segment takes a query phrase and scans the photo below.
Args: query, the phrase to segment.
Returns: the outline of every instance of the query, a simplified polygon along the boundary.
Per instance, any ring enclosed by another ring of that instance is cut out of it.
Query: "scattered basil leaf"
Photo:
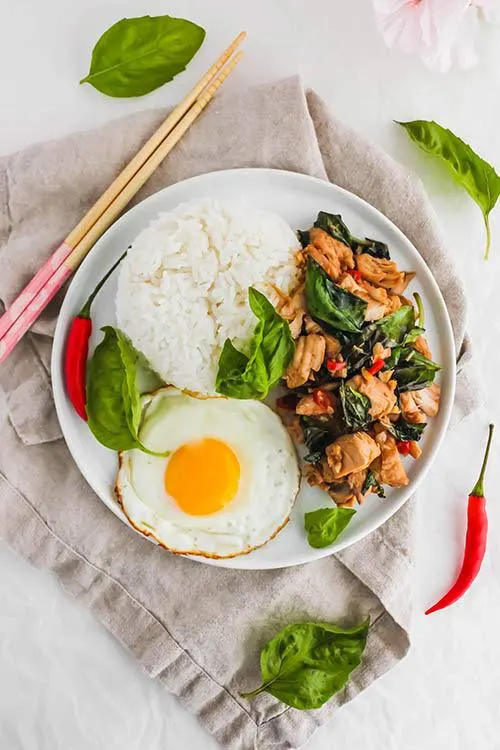
[[[321,420],[317,418],[309,416],[300,416],[300,423],[305,444],[308,449],[308,453],[304,458],[307,462],[316,463],[322,459],[324,455],[326,447],[334,441],[339,434],[338,427],[333,422]]]
[[[390,356],[386,361],[385,368],[394,370],[393,377],[397,382],[399,392],[424,388],[433,383],[436,373],[441,369],[439,365],[429,359],[413,348],[408,346],[396,346],[392,351]]]
[[[168,452],[158,454],[145,447],[138,438],[141,416],[140,396],[136,383],[139,354],[122,332],[109,326],[102,328],[105,337],[96,348],[88,364],[87,371],[87,405],[88,425],[97,440],[106,447],[117,451],[124,450],[139,449],[152,455],[168,455]]]
[[[425,329],[419,326],[415,326],[409,330],[409,331],[405,336],[402,342],[403,345],[411,344],[415,342],[419,337],[425,335]]]
[[[307,534],[309,545],[314,548],[322,548],[331,545],[347,526],[356,512],[353,508],[332,507],[326,507],[305,514],[304,518],[305,530]]]
[[[356,431],[362,429],[373,420],[369,413],[371,402],[368,397],[342,382],[339,389],[339,393],[345,426],[350,431]]]
[[[287,626],[268,642],[261,653],[260,661],[262,685],[254,691],[240,694],[246,698],[251,699],[265,691],[293,708],[304,710],[319,708],[333,695],[345,686],[353,670],[359,666],[366,643],[370,622],[368,618],[358,626],[351,628],[345,628],[320,622],[306,622]]]
[[[205,37],[205,31],[197,25],[187,20],[165,16],[145,16],[133,18],[125,18],[112,25],[100,38],[93,49],[89,74],[79,82],[88,82],[102,93],[114,97],[134,97],[147,94],[172,79],[185,68],[201,46]]]
[[[335,330],[357,333],[361,330],[361,326],[364,320],[367,307],[367,303],[359,297],[345,290],[333,282],[321,267],[309,256],[307,263],[305,289],[309,312],[313,317],[326,322]]]
[[[343,350],[344,357],[347,362],[349,375],[353,374],[369,364],[372,359],[373,348],[377,342],[386,347],[394,347],[401,343],[409,331],[414,327],[415,319],[413,307],[408,305],[402,307],[394,313],[364,327],[359,335],[352,338]]]
[[[216,381],[216,389],[218,393],[229,397],[241,399],[264,399],[271,389],[277,385],[292,358],[295,346],[288,322],[283,319],[263,294],[251,287],[249,291],[249,304],[258,321],[250,343],[248,356],[237,350],[228,338],[225,343],[219,359]]]
[[[488,258],[491,241],[491,236],[489,222],[489,214],[496,204],[500,193],[500,177],[492,166],[478,155],[471,147],[452,132],[433,121],[418,120],[407,122],[398,122],[406,131],[412,140],[418,144],[425,152],[435,156],[445,165],[455,182],[466,190],[479,207],[482,213],[486,230],[486,238],[485,259]]]
[[[362,493],[365,494],[371,488],[373,492],[381,498],[385,498],[386,496],[383,486],[380,483],[376,478],[374,473],[372,470],[368,470],[366,478],[362,488]]]
[[[419,441],[426,426],[426,423],[416,424],[409,423],[401,416],[396,422],[387,424],[387,429],[398,441]]]
[[[322,229],[335,239],[347,245],[356,253],[366,253],[378,258],[390,259],[390,254],[387,245],[383,242],[367,238],[361,239],[354,236],[343,221],[341,216],[320,211],[316,220],[314,226]]]

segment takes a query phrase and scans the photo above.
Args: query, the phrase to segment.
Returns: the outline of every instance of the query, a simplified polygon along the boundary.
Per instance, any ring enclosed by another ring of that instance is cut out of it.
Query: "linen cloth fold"
[[[61,298],[53,303],[0,369],[0,536],[34,565],[52,570],[68,593],[84,602],[133,655],[150,676],[158,680],[200,718],[225,750],[282,750],[299,747],[342,706],[398,662],[408,652],[411,622],[414,504],[412,499],[380,529],[343,552],[303,566],[274,571],[239,571],[211,567],[166,553],[122,524],[91,491],[74,464],[62,438],[53,403],[50,380],[51,339]],[[465,332],[465,294],[420,181],[378,148],[335,119],[315,92],[305,92],[296,77],[229,95],[220,94],[137,196],[136,202],[167,185],[204,172],[235,167],[269,167],[305,173],[334,182],[367,200],[397,224],[421,252],[441,288],[451,317],[458,356],[457,417],[466,416],[478,403],[478,391]],[[8,304],[165,116],[164,111],[145,111],[92,131],[32,147],[0,160],[0,304]],[[317,619],[353,625],[370,614],[372,623],[364,660],[345,689],[317,711],[296,711],[263,693],[250,704],[238,695],[259,685],[259,653],[265,642],[287,623]]]

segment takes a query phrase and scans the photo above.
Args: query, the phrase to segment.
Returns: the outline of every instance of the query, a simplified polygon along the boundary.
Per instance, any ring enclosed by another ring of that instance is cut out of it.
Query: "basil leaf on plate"
[[[228,338],[225,343],[219,359],[216,381],[217,393],[234,398],[245,399],[264,399],[271,389],[277,385],[292,358],[295,346],[288,322],[283,319],[263,294],[251,287],[249,291],[249,304],[258,321],[250,342],[248,356],[236,349]]]
[[[362,429],[373,420],[369,412],[372,403],[368,397],[342,382],[339,389],[339,393],[341,402],[344,423],[348,430],[355,431]]]
[[[489,214],[496,204],[500,193],[500,177],[492,166],[478,155],[470,146],[448,129],[433,121],[416,120],[408,122],[398,122],[406,131],[412,140],[418,144],[424,151],[438,158],[447,169],[456,183],[465,189],[481,210],[486,228],[486,241],[485,258],[488,258],[491,241],[491,236],[489,222]]]
[[[333,442],[339,433],[338,428],[335,424],[310,416],[300,416],[300,423],[305,444],[308,449],[308,453],[304,458],[305,462],[316,463],[322,459],[325,453],[326,447]]]
[[[251,699],[263,692],[267,692],[291,707],[302,710],[319,708],[333,695],[345,686],[353,670],[359,666],[366,644],[370,621],[367,619],[359,625],[352,628],[345,628],[321,622],[306,622],[287,626],[268,642],[261,653],[260,661],[262,685],[254,691],[240,694],[246,698]]]
[[[365,301],[340,287],[333,282],[321,267],[309,256],[307,263],[305,288],[308,310],[313,317],[325,322],[330,325],[332,329],[354,333],[359,332],[364,321],[367,305]]]
[[[333,543],[350,522],[356,512],[354,508],[328,507],[306,513],[304,517],[304,523],[309,545],[314,548],[323,548]]]
[[[390,356],[386,361],[386,368],[395,370],[392,377],[397,381],[399,392],[422,389],[433,383],[437,372],[442,368],[439,365],[426,357],[413,348],[405,346],[397,346],[392,351]]]
[[[362,493],[365,494],[371,487],[373,492],[381,498],[386,498],[385,492],[383,487],[380,483],[376,478],[374,473],[372,470],[368,470],[366,478],[362,488]]]
[[[394,347],[401,343],[409,331],[413,329],[415,321],[415,314],[412,306],[406,305],[390,315],[364,327],[358,336],[353,337],[344,350],[344,357],[347,362],[349,376],[371,362],[372,358],[373,347],[378,343],[385,347]]]
[[[152,455],[168,455],[168,452],[158,454],[145,447],[138,438],[141,416],[140,394],[136,384],[138,363],[140,356],[122,332],[110,326],[102,328],[105,337],[95,350],[87,368],[87,404],[88,426],[98,441],[107,448],[118,451],[123,450],[139,449]]]
[[[175,77],[178,73],[182,72],[201,46],[205,37],[205,31],[199,26],[187,20],[165,16],[143,16],[134,18],[125,18],[112,25],[100,38],[93,49],[89,73],[79,83],[88,82],[102,93],[114,97],[133,97],[147,94]]]
[[[409,423],[401,416],[396,422],[387,424],[387,429],[398,441],[419,441],[426,426],[426,423],[416,424]]]

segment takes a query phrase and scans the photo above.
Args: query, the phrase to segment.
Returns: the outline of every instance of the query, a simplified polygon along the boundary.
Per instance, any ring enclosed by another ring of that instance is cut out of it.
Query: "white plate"
[[[253,203],[278,213],[294,228],[308,228],[321,210],[340,214],[355,235],[372,237],[388,243],[392,256],[400,268],[417,271],[417,277],[411,288],[420,292],[425,306],[428,337],[434,358],[444,368],[439,376],[442,388],[441,408],[438,417],[430,421],[421,443],[423,454],[419,461],[406,460],[410,484],[407,488],[388,490],[386,500],[371,495],[335,544],[323,549],[309,548],[303,529],[304,511],[331,505],[331,500],[320,490],[303,483],[289,523],[277,537],[262,548],[246,555],[226,560],[196,559],[207,564],[244,569],[270,569],[304,563],[336,552],[358,541],[382,524],[400,508],[421,482],[435,457],[445,433],[451,411],[455,385],[455,356],[451,325],[441,293],[426,264],[410,242],[387,218],[361,199],[330,183],[296,173],[262,169],[242,169],[210,173],[173,185],[153,195],[124,214],[96,244],[75,275],[64,300],[56,329],[52,357],[52,382],[57,413],[66,442],[78,467],[92,488],[109,509],[124,522],[128,523],[113,495],[113,483],[117,465],[116,454],[101,446],[93,437],[87,426],[75,413],[65,394],[62,366],[62,355],[69,324],[101,277],[141,230],[161,211],[170,210],[180,202],[194,200],[208,195],[222,200],[242,196]],[[92,313],[94,328],[91,344],[92,349],[101,337],[100,326],[115,323],[114,303],[116,279],[115,273],[94,303]]]

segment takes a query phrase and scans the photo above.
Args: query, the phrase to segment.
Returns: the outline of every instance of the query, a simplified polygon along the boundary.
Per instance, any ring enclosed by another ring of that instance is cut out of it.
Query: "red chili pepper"
[[[356,282],[357,283],[358,283],[362,280],[362,276],[360,271],[356,269],[352,269],[347,272],[353,277]]]
[[[469,588],[479,573],[486,549],[488,523],[483,483],[495,426],[490,423],[487,445],[479,477],[468,499],[467,522],[467,528],[463,561],[460,572],[455,582],[448,592],[435,604],[425,611],[426,615],[442,609],[449,606],[458,600]]]
[[[380,370],[382,370],[385,365],[385,360],[380,358],[376,359],[375,359],[371,367],[367,368],[367,372],[373,375],[377,374]]]
[[[328,392],[321,388],[318,388],[313,393],[313,399],[318,406],[322,408],[326,409],[334,404],[334,399],[332,395]]]
[[[342,370],[346,367],[346,365],[345,361],[338,362],[332,359],[328,359],[326,363],[327,369],[331,372],[336,372]]]
[[[397,440],[396,445],[398,452],[402,455],[407,455],[410,453],[411,447],[411,441],[398,441]]]
[[[286,394],[285,396],[281,397],[276,400],[276,405],[277,407],[285,410],[294,411],[299,401],[299,397],[294,394]]]
[[[92,332],[92,322],[90,318],[90,312],[91,306],[97,294],[126,254],[126,251],[104,276],[89,297],[78,315],[72,321],[67,338],[64,359],[65,384],[68,396],[76,411],[83,420],[87,421],[86,404],[86,367],[90,337]]]

